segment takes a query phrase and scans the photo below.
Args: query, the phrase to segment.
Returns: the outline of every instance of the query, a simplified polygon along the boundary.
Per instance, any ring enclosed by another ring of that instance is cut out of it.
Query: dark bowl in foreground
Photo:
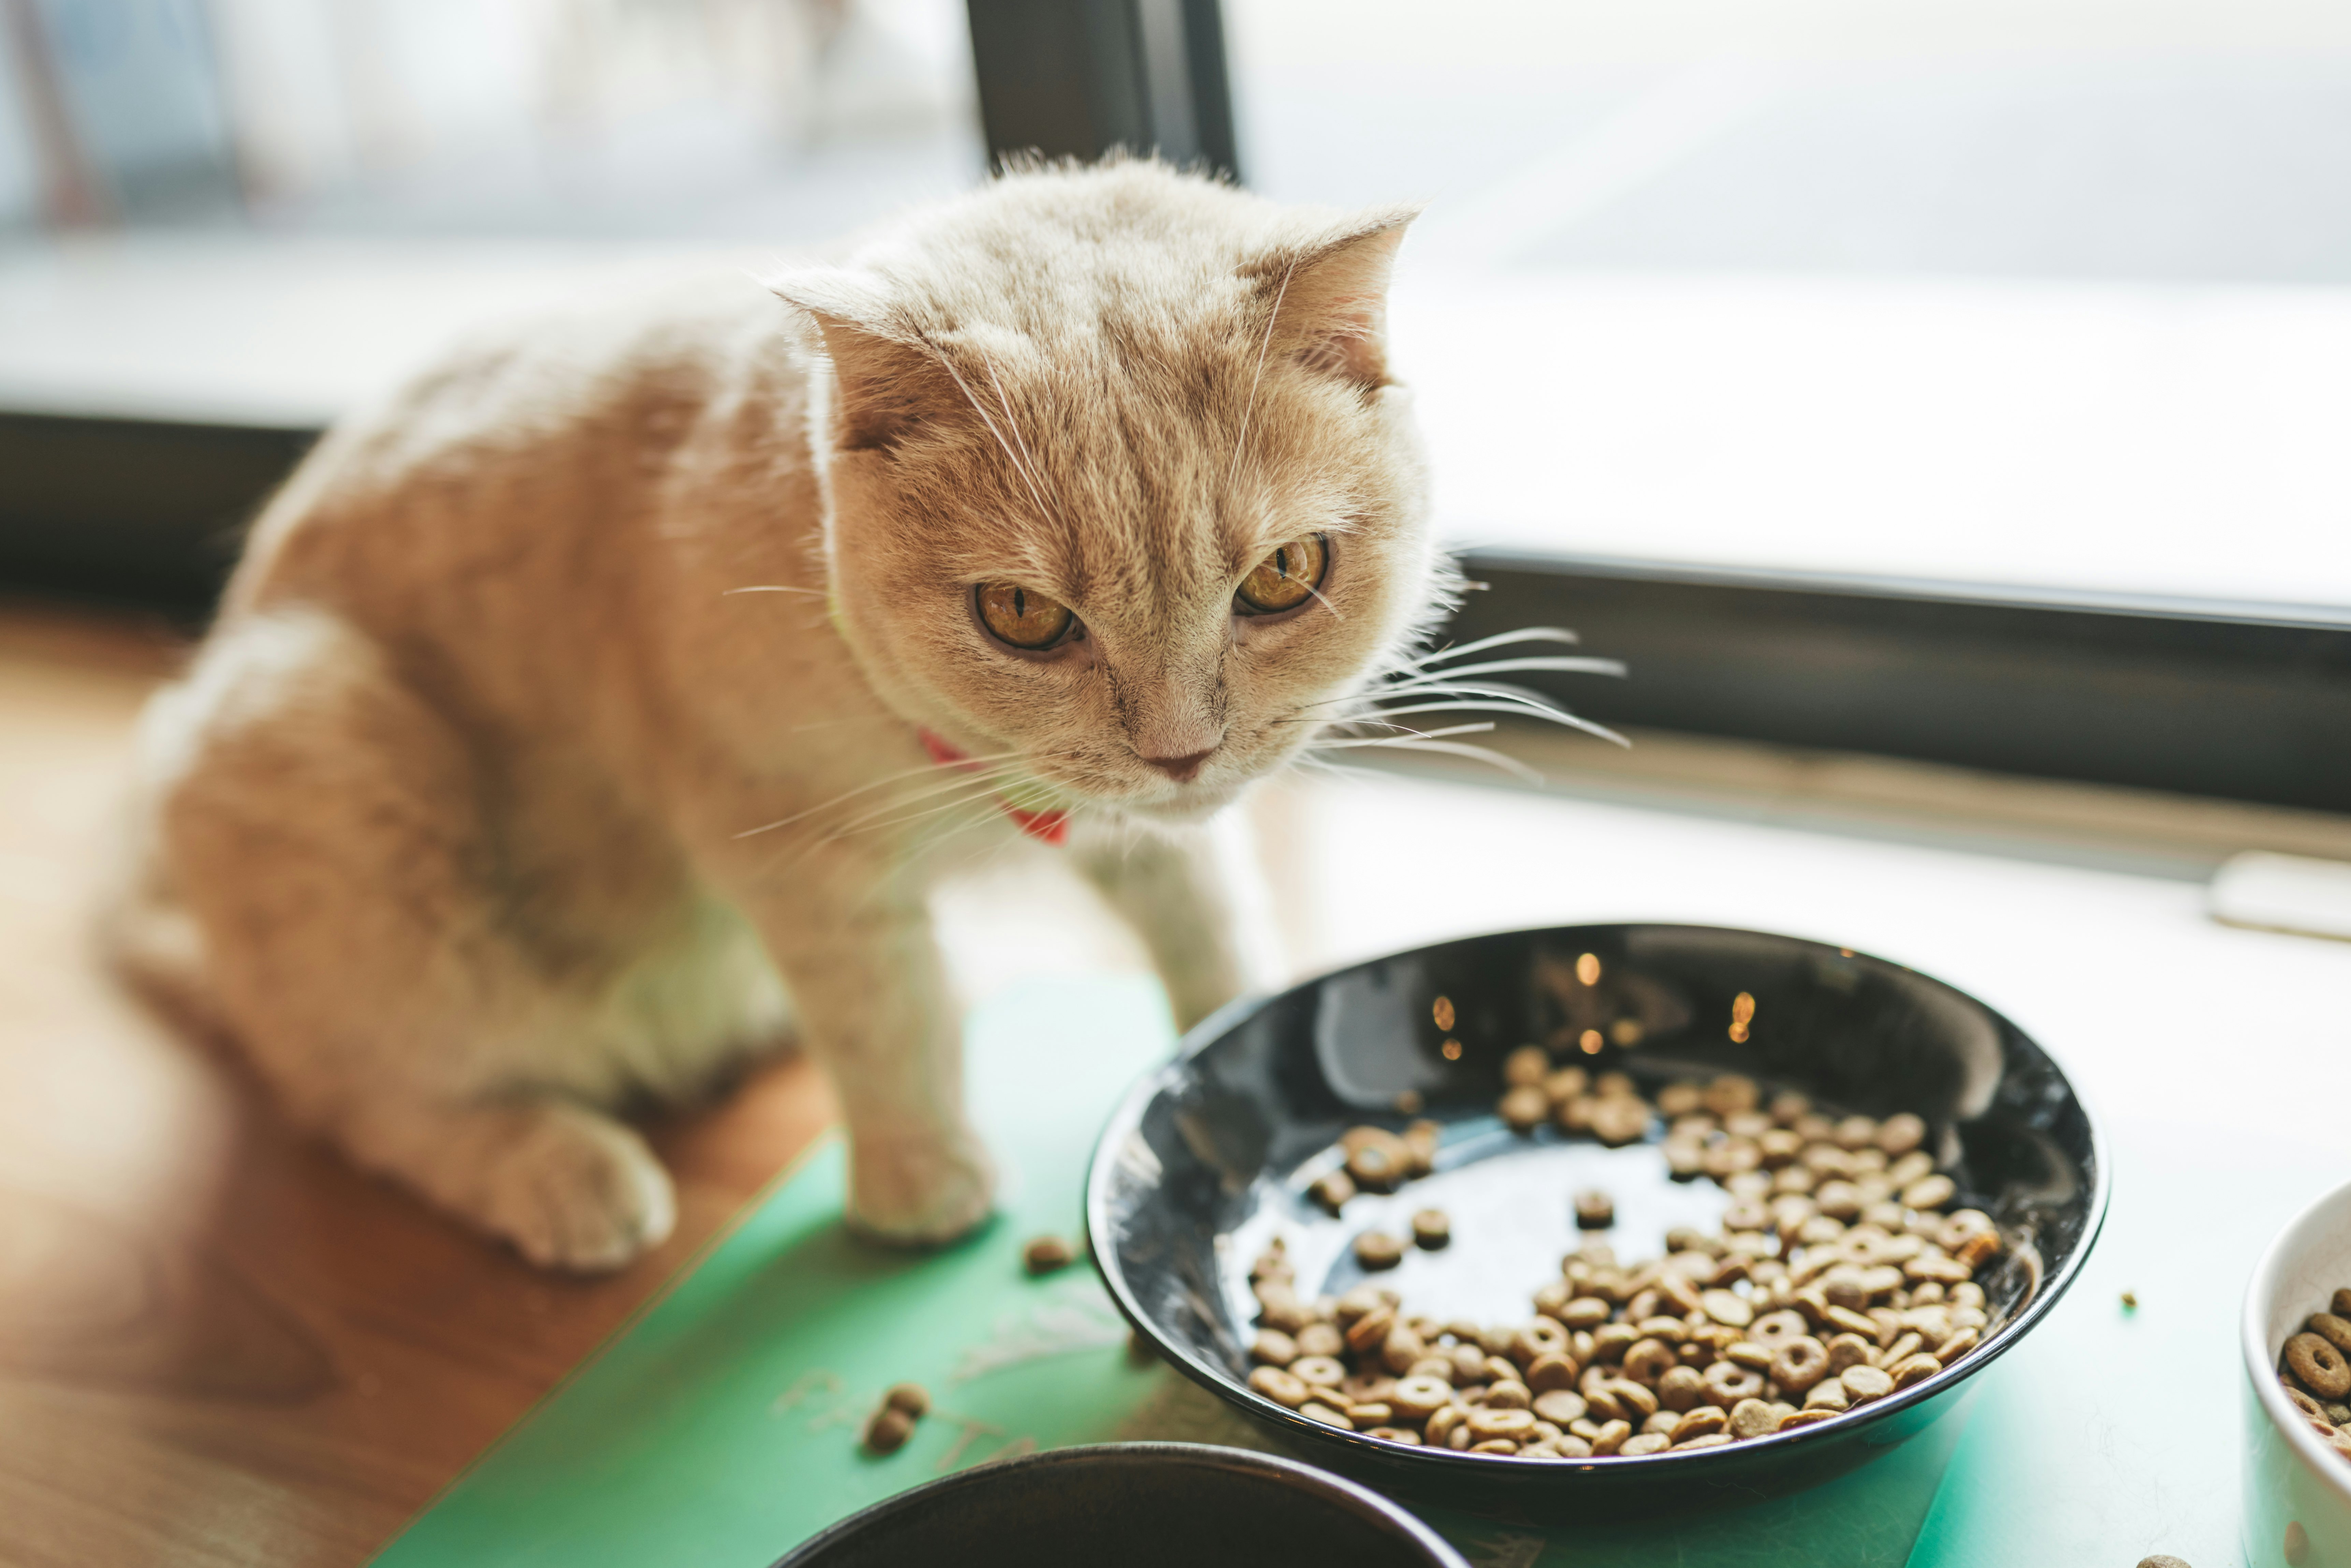
[[[776,1568],[898,1568],[910,1563],[956,1563],[960,1568],[1029,1568],[1050,1563],[1115,1563],[1126,1568],[1289,1568],[1328,1561],[1360,1568],[1468,1568],[1463,1559],[1413,1515],[1364,1488],[1290,1460],[1239,1449],[1174,1443],[1129,1443],[1051,1450],[962,1471],[886,1500],[831,1528],[784,1557]]]
[[[1592,1518],[1756,1499],[1830,1479],[1885,1452],[1946,1414],[1962,1385],[2040,1322],[2080,1270],[2105,1215],[2108,1166],[2092,1118],[2054,1061],[2012,1023],[1966,995],[1910,969],[1849,950],[1779,936],[1690,925],[1579,925],[1473,937],[1371,961],[1226,1009],[1190,1033],[1175,1061],[1138,1082],[1109,1120],[1088,1174],[1087,1218],[1093,1254],[1120,1308],[1167,1360],[1313,1459],[1406,1497],[1532,1521]],[[1655,1141],[1611,1150],[1546,1129],[1514,1136],[1495,1117],[1504,1055],[1528,1041],[1551,1043],[1566,1060],[1632,1074],[1646,1095],[1674,1079],[1740,1072],[1850,1113],[1917,1113],[1962,1204],[1988,1211],[2010,1244],[2000,1267],[1981,1278],[1992,1323],[1980,1348],[1935,1375],[1827,1423],[1695,1452],[1577,1459],[1499,1458],[1395,1444],[1311,1422],[1245,1385],[1256,1309],[1247,1270],[1273,1235],[1285,1236],[1301,1293],[1342,1292],[1364,1280],[1348,1244],[1364,1228],[1405,1230],[1405,1216],[1432,1203],[1454,1217],[1454,1244],[1388,1273],[1412,1310],[1494,1323],[1532,1317],[1531,1295],[1579,1241],[1569,1206],[1572,1188],[1600,1185],[1617,1201],[1611,1241],[1627,1260],[1656,1256],[1670,1226],[1713,1226],[1729,1197],[1709,1182],[1674,1182]],[[1445,1126],[1435,1173],[1392,1194],[1358,1196],[1333,1218],[1305,1195],[1343,1130],[1364,1123],[1401,1129],[1407,1108]]]

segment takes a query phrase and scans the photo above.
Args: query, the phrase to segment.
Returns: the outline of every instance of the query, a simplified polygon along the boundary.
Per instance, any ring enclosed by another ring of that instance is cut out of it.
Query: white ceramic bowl
[[[2246,1377],[2241,1546],[2249,1568],[2351,1568],[2351,1462],[2336,1456],[2291,1404],[2274,1372],[2283,1345],[2311,1313],[2325,1310],[2335,1289],[2351,1284],[2351,1183],[2323,1196],[2295,1217],[2271,1244],[2253,1271],[2245,1298],[2241,1334]]]

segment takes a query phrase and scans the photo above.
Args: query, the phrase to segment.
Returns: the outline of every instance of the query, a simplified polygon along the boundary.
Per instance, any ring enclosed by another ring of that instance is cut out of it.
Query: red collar
[[[1030,811],[999,800],[1000,809],[1024,833],[1045,843],[1057,846],[1063,844],[1069,835],[1069,812],[1060,810]],[[935,763],[965,771],[977,771],[977,766],[969,760],[967,755],[926,728],[917,731],[924,747]]]

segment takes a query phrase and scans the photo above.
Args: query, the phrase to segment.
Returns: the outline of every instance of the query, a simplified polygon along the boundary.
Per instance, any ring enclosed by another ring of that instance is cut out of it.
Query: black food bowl
[[[1474,937],[1371,961],[1225,1010],[1193,1030],[1175,1060],[1134,1086],[1109,1121],[1088,1173],[1087,1218],[1094,1256],[1122,1311],[1168,1361],[1313,1458],[1406,1496],[1533,1521],[1635,1514],[1790,1491],[1854,1469],[1918,1432],[1946,1411],[1966,1380],[2032,1329],[2081,1269],[2107,1207],[2107,1163],[2091,1117],[2057,1064],[2014,1025],[1963,993],[1900,966],[1818,943],[1739,930],[1648,925],[1575,926]],[[1535,1288],[1559,1279],[1562,1255],[1580,1244],[1569,1194],[1597,1186],[1615,1197],[1615,1225],[1598,1234],[1629,1261],[1659,1255],[1669,1227],[1713,1228],[1729,1197],[1711,1182],[1672,1179],[1657,1138],[1614,1149],[1548,1127],[1515,1135],[1495,1115],[1506,1054],[1528,1042],[1548,1043],[1562,1061],[1629,1073],[1650,1099],[1667,1082],[1736,1072],[1842,1113],[1915,1113],[1928,1123],[1927,1149],[1959,1186],[1957,1203],[1989,1212],[2009,1245],[2000,1266],[1980,1278],[1991,1322],[1981,1346],[1934,1375],[1827,1421],[1755,1439],[1687,1451],[1575,1459],[1486,1456],[1390,1442],[1309,1419],[1246,1386],[1257,1312],[1248,1270],[1271,1239],[1284,1237],[1301,1295],[1339,1294],[1365,1281],[1350,1242],[1367,1228],[1409,1235],[1408,1214],[1434,1205],[1453,1218],[1454,1242],[1384,1273],[1412,1312],[1490,1323],[1530,1321]],[[1417,1116],[1444,1126],[1434,1173],[1391,1194],[1357,1196],[1334,1218],[1307,1195],[1346,1128],[1367,1124],[1398,1130]]]
[[[1238,1449],[1173,1443],[1130,1443],[1051,1450],[965,1470],[883,1500],[817,1535],[780,1561],[776,1568],[898,1568],[917,1563],[953,1563],[961,1568],[1029,1568],[1055,1563],[1113,1563],[1127,1568],[1293,1568],[1305,1563],[1343,1563],[1353,1568],[1468,1568],[1463,1559],[1416,1517],[1369,1490],[1294,1461]]]

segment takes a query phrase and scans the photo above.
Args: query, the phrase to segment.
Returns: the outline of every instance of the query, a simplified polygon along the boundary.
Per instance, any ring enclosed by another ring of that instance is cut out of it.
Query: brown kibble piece
[[[2351,1319],[2351,1287],[2339,1288],[2333,1293],[2328,1310],[2335,1316]]]
[[[1856,1403],[1877,1399],[1891,1392],[1895,1385],[1893,1378],[1884,1370],[1874,1366],[1858,1365],[1845,1369],[1839,1376],[1845,1392],[1850,1399]]]
[[[1498,1103],[1498,1114],[1514,1131],[1523,1134],[1531,1132],[1549,1118],[1552,1104],[1539,1084],[1521,1084],[1508,1090]]]
[[[2323,1400],[2337,1400],[2351,1393],[2351,1364],[2341,1351],[2322,1335],[2306,1332],[2289,1338],[2284,1347],[2284,1358],[2288,1366],[2312,1394]]]
[[[1048,1274],[1067,1267],[1073,1260],[1073,1253],[1069,1244],[1060,1237],[1048,1235],[1036,1238],[1027,1243],[1023,1252],[1024,1268],[1032,1276]]]
[[[1344,1346],[1360,1354],[1368,1354],[1384,1346],[1388,1336],[1395,1325],[1395,1312],[1384,1302],[1355,1317],[1343,1332]]]
[[[1957,1192],[1955,1183],[1948,1176],[1938,1174],[1924,1177],[1902,1189],[1899,1197],[1905,1207],[1916,1210],[1935,1209],[1950,1201]]]
[[[1250,1373],[1247,1383],[1252,1390],[1279,1404],[1293,1409],[1305,1403],[1311,1393],[1309,1385],[1290,1372],[1280,1368],[1260,1365]]]
[[[1876,1138],[1876,1145],[1889,1156],[1899,1157],[1918,1149],[1926,1135],[1927,1126],[1920,1117],[1909,1113],[1898,1113],[1879,1124]]]
[[[1318,1322],[1307,1324],[1294,1335],[1299,1356],[1339,1356],[1345,1349],[1345,1336],[1333,1322]]]
[[[899,1383],[886,1391],[883,1403],[885,1407],[901,1410],[912,1418],[920,1419],[930,1408],[930,1397],[923,1385],[912,1383]]]
[[[1587,1295],[1572,1298],[1556,1316],[1570,1330],[1596,1330],[1606,1324],[1613,1310],[1608,1302],[1596,1297]]]
[[[1355,1184],[1343,1168],[1328,1173],[1311,1185],[1310,1191],[1319,1204],[1334,1214],[1338,1213],[1346,1202],[1356,1195]]]
[[[1771,1379],[1791,1393],[1802,1392],[1813,1386],[1832,1373],[1827,1347],[1811,1335],[1800,1335],[1783,1343],[1774,1354],[1770,1372]]]
[[[1751,1323],[1754,1316],[1753,1310],[1748,1300],[1729,1290],[1716,1289],[1702,1291],[1698,1300],[1708,1320],[1732,1328],[1744,1329]]]
[[[1319,1402],[1311,1401],[1299,1407],[1299,1414],[1306,1418],[1343,1430],[1353,1430],[1353,1425],[1343,1412]]]
[[[1656,1384],[1656,1397],[1660,1407],[1677,1413],[1684,1412],[1708,1402],[1706,1380],[1698,1369],[1687,1365],[1676,1365],[1663,1374]]]
[[[1546,1354],[1563,1354],[1571,1349],[1569,1332],[1554,1320],[1539,1317],[1517,1329],[1512,1333],[1505,1353],[1522,1366],[1531,1365],[1534,1361]]]
[[[1671,1446],[1670,1439],[1663,1434],[1643,1433],[1622,1441],[1614,1452],[1626,1457],[1635,1457],[1664,1451]]]
[[[1505,1437],[1517,1442],[1531,1437],[1537,1417],[1531,1411],[1523,1408],[1479,1407],[1470,1410],[1464,1423],[1476,1441]]]
[[[2351,1321],[2330,1312],[2314,1313],[2305,1323],[2305,1331],[2316,1333],[2347,1355],[2351,1355]]]
[[[915,1425],[915,1418],[905,1411],[893,1406],[885,1405],[871,1416],[863,1428],[862,1441],[867,1449],[877,1455],[886,1455],[900,1449],[911,1436]]]
[[[1401,1260],[1406,1247],[1398,1238],[1378,1231],[1366,1231],[1356,1237],[1353,1245],[1353,1252],[1359,1264],[1367,1270],[1384,1270],[1395,1266]]]
[[[1577,1193],[1573,1200],[1576,1223],[1580,1229],[1600,1229],[1613,1227],[1614,1220],[1614,1198],[1607,1193],[1598,1189],[1586,1189]]]
[[[1301,1354],[1297,1342],[1293,1337],[1278,1330],[1261,1329],[1254,1337],[1251,1347],[1252,1358],[1261,1364],[1285,1367]]]
[[[1613,1419],[1600,1425],[1591,1434],[1585,1434],[1594,1456],[1606,1456],[1619,1453],[1622,1445],[1633,1436],[1631,1424],[1620,1419]]]
[[[1789,1341],[1809,1334],[1809,1325],[1802,1315],[1796,1311],[1784,1309],[1766,1313],[1755,1320],[1747,1329],[1747,1339],[1766,1350],[1774,1352]]]
[[[1439,1249],[1448,1245],[1451,1239],[1449,1218],[1441,1209],[1426,1208],[1414,1214],[1411,1222],[1415,1243],[1425,1249]]]
[[[1514,1049],[1506,1058],[1503,1066],[1504,1082],[1513,1087],[1542,1084],[1552,1071],[1551,1059],[1541,1047],[1530,1044]]]
[[[1796,1429],[1833,1418],[1839,1412],[1828,1408],[1808,1407],[1792,1412],[1781,1417],[1777,1429],[1783,1432]]]
[[[1537,1417],[1564,1427],[1584,1417],[1589,1406],[1583,1396],[1571,1389],[1547,1390],[1536,1396],[1532,1407]]]
[[[1841,1374],[1850,1366],[1870,1364],[1874,1359],[1875,1345],[1870,1338],[1856,1333],[1840,1333],[1827,1342],[1827,1369],[1832,1374]]]
[[[1548,1352],[1535,1357],[1527,1364],[1525,1381],[1530,1389],[1539,1394],[1573,1387],[1579,1369],[1572,1354],[1562,1352]]]
[[[1749,1398],[1740,1402],[1730,1409],[1729,1417],[1729,1430],[1737,1437],[1750,1439],[1769,1435],[1778,1430],[1782,1416],[1771,1406],[1758,1398]]]
[[[1728,1425],[1728,1413],[1719,1406],[1706,1405],[1693,1409],[1682,1415],[1673,1429],[1672,1437],[1677,1445],[1693,1437],[1724,1431]]]
[[[2137,1564],[2137,1568],[2190,1568],[2189,1564],[2176,1556],[2158,1553],[2145,1557]]]
[[[1646,1134],[1651,1113],[1646,1103],[1633,1095],[1603,1096],[1592,1103],[1589,1118],[1591,1131],[1599,1141],[1610,1146],[1619,1146],[1638,1141]]]
[[[1390,1393],[1388,1403],[1404,1420],[1415,1422],[1424,1421],[1451,1403],[1453,1391],[1449,1385],[1435,1377],[1408,1377],[1399,1380]]]
[[[1896,1388],[1906,1387],[1934,1375],[1942,1370],[1942,1363],[1933,1354],[1918,1354],[1892,1363],[1887,1369]]]
[[[1315,1388],[1336,1389],[1344,1382],[1347,1375],[1343,1364],[1334,1358],[1320,1357],[1302,1357],[1288,1369],[1290,1375]]]
[[[1422,1446],[1423,1440],[1419,1433],[1406,1427],[1378,1427],[1369,1429],[1365,1435],[1376,1438],[1413,1446]]]
[[[1531,1393],[1524,1385],[1514,1380],[1498,1379],[1487,1388],[1483,1407],[1493,1409],[1529,1409],[1531,1405]]]
[[[1388,1137],[1385,1142],[1367,1142],[1355,1148],[1347,1160],[1348,1174],[1360,1189],[1383,1192],[1391,1190],[1410,1177],[1411,1154],[1399,1139]]]

